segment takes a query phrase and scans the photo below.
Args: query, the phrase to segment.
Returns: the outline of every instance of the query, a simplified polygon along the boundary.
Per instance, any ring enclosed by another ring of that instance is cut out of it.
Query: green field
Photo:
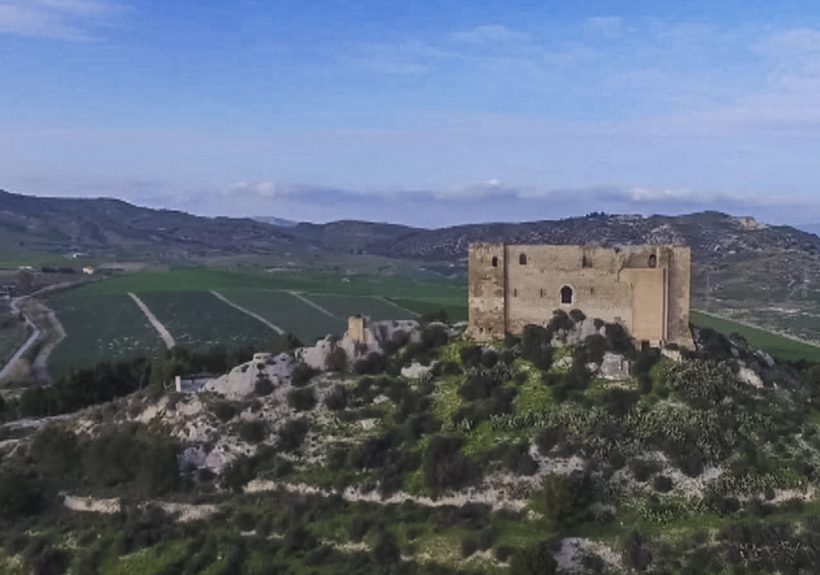
[[[102,359],[117,359],[139,354],[150,356],[164,350],[159,337],[127,294],[135,292],[170,332],[177,344],[199,350],[218,344],[232,347],[248,345],[267,346],[278,339],[276,333],[257,320],[217,299],[209,290],[215,290],[230,300],[307,342],[331,333],[342,334],[346,328],[346,315],[363,312],[376,319],[400,319],[443,308],[455,319],[466,317],[466,287],[462,282],[446,279],[433,281],[403,276],[292,272],[288,271],[264,272],[231,271],[212,268],[175,268],[164,272],[141,272],[124,275],[85,285],[51,297],[49,301],[65,326],[68,335],[52,354],[55,374],[80,365],[92,365]],[[295,291],[329,311],[332,318],[289,293]]]
[[[268,346],[278,339],[278,334],[259,321],[231,307],[206,291],[180,291],[171,293],[149,292],[137,294],[175,339],[176,344],[197,351],[202,351],[214,346],[223,345],[229,348],[243,347],[250,345],[259,347]]]
[[[233,302],[254,312],[288,332],[292,333],[305,342],[312,342],[330,333],[341,334],[346,328],[346,322],[339,318],[330,317],[300,300],[289,293],[284,291],[250,288],[227,288],[219,292]]]
[[[85,287],[56,294],[49,299],[48,304],[56,313],[66,332],[66,337],[51,353],[49,363],[52,375],[57,376],[76,368],[92,366],[103,360],[119,360],[140,356],[152,357],[164,349],[161,339],[134,302],[125,294],[100,294],[88,298]]]
[[[344,318],[349,316],[362,314],[370,317],[374,320],[399,319],[412,319],[417,317],[415,313],[397,304],[376,296],[361,296],[309,293],[311,294],[303,294],[305,298],[328,310],[335,315]]]
[[[708,327],[725,334],[737,333],[741,335],[751,344],[765,351],[779,360],[790,361],[806,360],[813,361],[820,361],[820,347],[792,339],[758,328],[749,326],[698,311],[693,310],[690,317],[693,324],[699,327]]]

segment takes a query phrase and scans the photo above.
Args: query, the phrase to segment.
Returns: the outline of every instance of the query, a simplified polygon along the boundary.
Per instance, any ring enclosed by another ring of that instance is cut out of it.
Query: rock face
[[[604,379],[609,380],[627,380],[630,376],[630,362],[623,355],[606,352],[599,368],[598,375]]]
[[[329,355],[337,348],[343,350],[349,366],[373,353],[384,354],[389,343],[399,338],[411,338],[418,331],[419,325],[416,320],[397,320],[371,321],[367,316],[351,316],[348,321],[348,330],[342,338],[338,339],[328,336],[317,342],[314,346],[297,349],[294,355],[296,359],[305,363],[316,370],[325,370]]]
[[[215,392],[230,399],[241,399],[253,394],[258,381],[267,379],[276,387],[289,382],[295,364],[294,359],[290,354],[282,353],[274,357],[266,356],[266,361],[252,361],[241,364],[233,368],[230,372],[210,381],[203,387],[203,391]],[[263,359],[262,354],[255,354],[256,359]]]

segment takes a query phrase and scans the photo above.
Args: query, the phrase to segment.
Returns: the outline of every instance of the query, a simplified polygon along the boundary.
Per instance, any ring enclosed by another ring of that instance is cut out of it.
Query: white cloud
[[[126,8],[112,0],[0,0],[0,35],[8,35],[32,38],[41,38],[74,41],[87,41],[96,39],[95,33],[99,28],[110,24],[111,20]]]

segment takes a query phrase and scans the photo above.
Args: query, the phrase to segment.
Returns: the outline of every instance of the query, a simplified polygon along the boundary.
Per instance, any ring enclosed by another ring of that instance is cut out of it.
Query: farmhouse
[[[693,344],[689,324],[691,253],[689,247],[669,246],[630,246],[611,248],[576,245],[514,245],[480,243],[469,246],[469,336],[484,341],[503,337],[507,333],[520,334],[526,324],[546,324],[556,310],[581,310],[588,317],[624,325],[637,343],[654,346],[670,344],[691,348]]]

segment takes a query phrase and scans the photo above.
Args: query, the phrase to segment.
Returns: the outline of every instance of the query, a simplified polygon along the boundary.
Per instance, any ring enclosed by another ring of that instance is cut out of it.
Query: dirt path
[[[211,294],[228,305],[253,318],[262,323],[280,335],[285,335],[285,330],[274,324],[263,317],[237,304],[215,290],[210,290]]]
[[[42,346],[33,363],[32,368],[38,380],[47,381],[51,380],[48,368],[48,359],[51,353],[57,346],[67,335],[64,327],[57,317],[54,311],[47,307],[44,303],[31,301],[38,309],[42,322],[43,332],[47,334],[43,341]]]
[[[176,345],[174,339],[170,333],[165,327],[151,311],[147,306],[136,294],[129,292],[128,294],[144,314],[148,320],[161,337],[167,349],[172,349]]]
[[[337,316],[325,308],[318,304],[310,300],[305,297],[300,293],[295,291],[289,291],[288,293],[321,312],[329,317],[338,318]]]
[[[349,502],[365,502],[386,505],[397,505],[409,501],[424,507],[462,506],[468,503],[483,503],[496,510],[504,509],[518,511],[525,510],[528,500],[509,497],[498,489],[490,487],[482,489],[469,489],[463,492],[444,496],[434,499],[429,497],[412,495],[405,492],[398,492],[385,498],[376,491],[362,492],[352,488],[347,488],[342,491],[326,490],[305,484],[280,483],[273,481],[256,479],[249,482],[243,490],[247,493],[257,493],[282,489],[288,492],[305,495],[338,496]]]
[[[40,331],[35,324],[31,321],[29,317],[23,314],[23,318],[25,323],[32,331],[30,336],[10,359],[0,371],[0,382],[4,381],[12,376],[17,363],[21,358],[40,338]],[[13,314],[20,314],[19,303],[20,298],[16,298],[11,301],[10,307]]]
[[[422,315],[418,313],[392,301],[384,296],[376,296],[376,299],[383,301],[383,302],[392,306],[402,311],[410,314],[415,317],[419,317]]]

